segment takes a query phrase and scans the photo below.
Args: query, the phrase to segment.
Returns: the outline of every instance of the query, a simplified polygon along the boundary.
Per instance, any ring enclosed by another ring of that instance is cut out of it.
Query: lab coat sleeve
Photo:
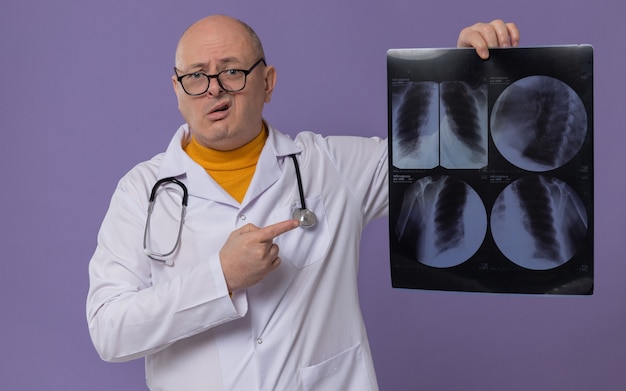
[[[247,310],[247,302],[240,297],[229,297],[217,252],[206,249],[199,249],[198,254],[206,254],[206,262],[197,262],[193,268],[170,279],[156,283],[152,283],[150,260],[143,254],[142,241],[146,215],[142,203],[138,201],[147,197],[145,186],[150,179],[141,185],[142,179],[131,181],[126,178],[118,185],[98,235],[98,244],[89,266],[90,287],[87,299],[87,318],[90,334],[95,347],[104,361],[124,361],[148,355],[163,349],[180,339],[203,332],[213,327],[243,316]]]
[[[387,140],[376,137],[371,138],[348,136],[334,136],[323,139],[323,144],[346,184],[347,188],[361,205],[365,224],[376,218],[388,215],[388,151]]]

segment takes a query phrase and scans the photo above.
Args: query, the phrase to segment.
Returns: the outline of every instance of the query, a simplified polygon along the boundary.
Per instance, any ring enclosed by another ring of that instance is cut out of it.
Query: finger
[[[457,47],[462,48],[474,48],[479,56],[483,59],[487,59],[489,55],[488,53],[489,41],[490,40],[494,41],[496,38],[495,33],[492,28],[485,28],[486,24],[482,23],[477,23],[477,24],[467,27],[461,31],[457,43]]]
[[[504,23],[501,19],[497,19],[482,27],[481,34],[487,45],[487,50],[483,48],[479,55],[484,58],[488,58],[489,54],[488,51],[489,48],[499,47],[504,48],[518,46],[520,37],[519,31],[514,23]]]
[[[299,226],[299,221],[295,219],[290,219],[277,223],[267,226],[258,230],[257,233],[259,241],[263,242],[272,240],[278,236],[295,228]]]
[[[481,32],[487,42],[489,47],[507,47],[518,46],[520,38],[520,33],[515,23],[506,23],[500,19],[495,19],[488,24],[482,25],[482,29]]]
[[[511,46],[516,47],[519,45],[520,39],[520,33],[515,23],[506,23],[507,30],[510,37]]]
[[[249,223],[234,231],[234,233],[243,234],[244,234],[257,231],[260,229],[253,224]]]
[[[280,257],[278,256],[279,252],[279,248],[276,244],[272,244],[270,248],[269,249],[267,257],[269,262],[269,269],[272,270],[276,269],[279,265],[280,265],[281,261]]]
[[[497,19],[490,22],[484,29],[484,33],[489,47],[510,47],[511,43],[508,29],[505,23],[501,19]]]
[[[271,270],[274,270],[279,267],[281,263],[281,259],[278,257],[277,257],[272,261],[271,266]]]
[[[280,258],[277,257],[268,265],[267,270],[268,268],[268,273],[275,270],[279,267],[281,262]]]
[[[273,262],[277,257],[278,259],[279,250],[279,246],[273,243],[272,243],[268,250],[268,253],[267,257]]]

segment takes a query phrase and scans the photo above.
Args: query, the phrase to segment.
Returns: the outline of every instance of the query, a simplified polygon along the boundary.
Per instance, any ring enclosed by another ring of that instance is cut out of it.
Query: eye
[[[222,72],[223,75],[230,78],[237,77],[242,75],[242,71],[235,69],[227,69]]]
[[[202,78],[203,76],[204,78],[204,74],[199,72],[195,72],[195,73],[188,74],[187,77],[191,80],[197,80]]]

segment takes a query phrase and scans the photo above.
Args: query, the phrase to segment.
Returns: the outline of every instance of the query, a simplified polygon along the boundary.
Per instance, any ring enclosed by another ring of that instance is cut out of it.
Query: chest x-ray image
[[[390,248],[392,285],[399,288],[504,293],[589,295],[593,292],[593,49],[588,44],[531,48],[492,49],[488,61],[480,60],[472,49],[390,49],[387,56],[390,163]]]
[[[458,265],[470,258],[478,250],[484,239],[487,225],[486,220],[486,213],[482,202],[475,191],[468,185],[460,180],[449,176],[429,176],[420,179],[411,185],[404,193],[401,209],[395,229],[399,240],[415,247],[415,259],[423,264],[435,267],[449,267]]]
[[[438,127],[439,117],[439,87],[437,83],[425,81],[423,82],[408,83],[394,87],[393,92],[394,107],[393,112],[393,144],[394,156],[393,165],[400,168],[435,168],[439,163],[439,131]]]
[[[534,270],[545,270],[555,268],[570,260],[577,252],[586,235],[588,225],[586,208],[571,187],[559,179],[541,175],[534,175],[521,178],[508,185],[495,201],[491,215],[491,226],[495,243],[507,258],[522,267]]]
[[[464,81],[451,81],[439,83],[428,81],[402,83],[394,86],[391,99],[392,103],[393,165],[398,168],[407,169],[430,169],[439,166],[450,168],[481,168],[487,165],[487,85],[472,86]]]
[[[441,144],[440,153],[441,166],[447,168],[481,168],[487,166],[487,84],[481,84],[475,87],[466,82],[460,81],[447,81],[441,83],[441,103],[442,109],[440,119]]]

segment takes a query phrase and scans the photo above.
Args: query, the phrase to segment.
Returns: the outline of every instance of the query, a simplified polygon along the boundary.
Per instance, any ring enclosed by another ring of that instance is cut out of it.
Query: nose
[[[224,92],[218,81],[217,76],[210,76],[209,79],[209,87],[207,91],[207,95],[213,96],[217,96]]]

